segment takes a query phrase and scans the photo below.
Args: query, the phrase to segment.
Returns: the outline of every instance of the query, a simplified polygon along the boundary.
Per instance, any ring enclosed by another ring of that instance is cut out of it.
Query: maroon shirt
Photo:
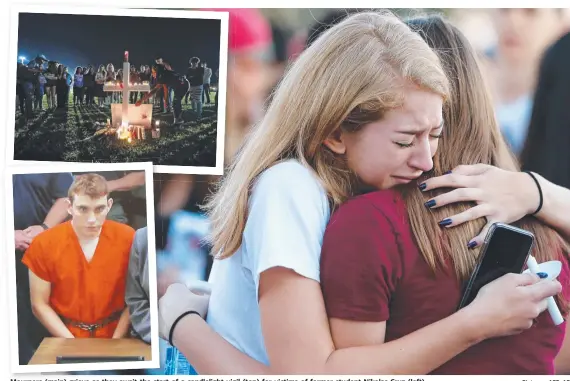
[[[462,294],[462,287],[451,266],[449,271],[438,271],[435,275],[424,260],[415,243],[413,233],[408,222],[405,205],[399,194],[393,191],[382,191],[359,196],[342,205],[332,217],[325,233],[321,257],[321,284],[329,317],[355,321],[381,322],[386,321],[386,342],[398,339],[428,325],[452,315],[457,310]],[[533,375],[554,373],[554,360],[559,351],[563,341],[566,323],[555,327],[548,312],[543,312],[533,327],[518,335],[487,340],[472,347],[432,372],[432,374],[451,374]],[[559,279],[563,285],[564,293],[568,292],[568,264],[565,262]]]

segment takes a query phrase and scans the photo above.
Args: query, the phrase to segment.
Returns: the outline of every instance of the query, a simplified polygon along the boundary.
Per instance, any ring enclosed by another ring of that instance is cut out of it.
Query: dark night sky
[[[101,64],[113,63],[116,69],[122,68],[123,52],[128,49],[130,65],[152,64],[156,55],[161,55],[178,73],[185,74],[190,57],[197,56],[215,71],[219,63],[221,20],[116,16],[20,13],[19,21],[18,56],[25,56],[27,62],[38,54],[43,54],[50,60],[61,62],[70,68],[70,72],[80,65],[85,66],[91,63],[96,68]]]

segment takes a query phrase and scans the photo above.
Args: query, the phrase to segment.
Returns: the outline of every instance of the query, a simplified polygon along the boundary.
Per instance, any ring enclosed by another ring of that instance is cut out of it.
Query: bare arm
[[[137,106],[139,106],[143,103],[145,102],[158,92],[158,91],[163,89],[163,85],[161,84],[157,84],[152,90],[148,92],[140,99],[136,103]]]
[[[110,193],[114,191],[128,191],[136,187],[140,186],[145,185],[145,173],[142,171],[133,172],[128,174],[123,177],[116,180],[111,180],[107,182],[107,185]]]
[[[567,239],[570,239],[570,209],[570,190],[566,188],[556,185],[537,174],[535,175],[541,186],[543,194],[543,206],[541,210],[537,215],[538,218],[551,227],[556,230]],[[529,204],[537,203],[536,195],[534,199],[529,199]]]
[[[469,328],[468,314],[464,310],[395,341],[385,344],[335,349],[331,336],[319,283],[282,268],[273,268],[260,275],[260,305],[263,333],[267,350],[270,359],[271,374],[425,374],[441,365],[481,340],[477,332]],[[360,344],[377,344],[383,341],[383,328],[375,325],[376,338]],[[344,340],[344,344],[355,344],[348,341]],[[341,339],[338,329],[337,338]]]
[[[49,300],[51,292],[51,284],[38,277],[31,271],[29,271],[30,286],[30,290],[32,310],[35,316],[54,337],[67,338],[74,338],[73,334],[72,334],[49,304]]]
[[[55,201],[50,210],[44,220],[44,224],[51,228],[52,227],[61,223],[67,219],[68,213],[68,209],[67,198],[60,198]]]
[[[270,368],[246,355],[229,343],[209,327],[207,323],[196,315],[188,315],[177,324],[174,334],[173,342],[178,349],[189,359],[191,359],[192,365],[200,374],[236,375],[273,374]]]
[[[49,228],[53,227],[63,222],[67,218],[68,214],[68,206],[66,198],[58,198],[55,202],[50,209],[43,223]],[[24,231],[29,237],[33,239],[39,234],[44,231],[44,227],[38,225],[34,225],[25,229]]]
[[[119,338],[123,338],[127,336],[130,325],[130,317],[128,308],[125,308],[120,318],[117,326],[113,334],[112,338],[115,339]]]
[[[465,201],[474,201],[479,205],[457,215],[449,216],[452,221],[451,227],[482,217],[486,218],[488,223],[479,235],[472,240],[478,243],[482,243],[491,224],[495,222],[512,223],[535,211],[539,204],[539,195],[537,187],[532,178],[527,173],[504,170],[490,165],[478,164],[474,165],[463,165],[453,169],[451,174],[436,177],[426,180],[424,191],[428,191],[439,188],[457,188],[432,198],[437,208],[453,203]],[[543,205],[541,211],[535,216],[556,230],[563,236],[570,240],[570,190],[556,185],[537,174],[534,174],[539,182],[543,193]]]

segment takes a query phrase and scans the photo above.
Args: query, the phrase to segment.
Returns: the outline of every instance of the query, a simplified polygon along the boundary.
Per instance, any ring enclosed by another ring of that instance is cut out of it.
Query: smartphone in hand
[[[464,290],[463,296],[459,306],[459,310],[471,303],[475,298],[480,289],[489,283],[508,273],[522,273],[530,253],[533,247],[535,238],[531,232],[509,225],[500,223],[496,223],[491,226],[483,244],[478,262],[473,273]]]

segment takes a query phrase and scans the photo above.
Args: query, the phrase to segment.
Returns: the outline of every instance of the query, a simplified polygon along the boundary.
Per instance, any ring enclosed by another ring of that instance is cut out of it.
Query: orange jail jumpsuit
[[[26,251],[22,261],[35,275],[52,284],[49,304],[76,338],[94,337],[101,338],[111,338],[119,321],[120,315],[125,308],[125,289],[130,250],[135,232],[130,226],[106,219],[103,225],[95,252],[89,263],[85,257],[76,234],[70,222],[60,224],[38,235]],[[101,324],[108,323],[91,331],[76,326],[83,324]]]

